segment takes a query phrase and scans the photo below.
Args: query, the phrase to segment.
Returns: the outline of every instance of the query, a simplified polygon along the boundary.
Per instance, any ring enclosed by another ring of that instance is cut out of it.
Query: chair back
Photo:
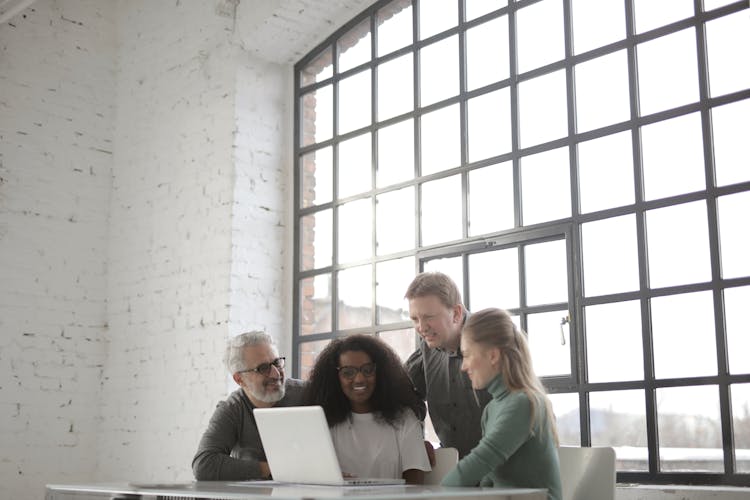
[[[562,491],[562,500],[615,500],[616,473],[615,464],[616,457],[613,447],[574,447],[560,446],[558,450]]]
[[[458,452],[456,448],[450,447],[443,447],[435,449],[435,464],[430,472],[426,472],[424,476],[424,484],[431,485],[440,484],[444,476],[454,468],[458,461]]]

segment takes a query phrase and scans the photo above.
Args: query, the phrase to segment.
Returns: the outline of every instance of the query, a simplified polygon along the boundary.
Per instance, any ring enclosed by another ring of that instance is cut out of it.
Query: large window
[[[398,0],[377,2],[295,65],[295,162],[294,375],[305,378],[317,354],[332,337],[358,332],[381,336],[406,358],[416,341],[403,294],[416,271],[442,270],[458,281],[470,311],[492,306],[508,309],[529,337],[536,369],[551,394],[563,444],[614,446],[620,482],[661,482],[750,485],[750,109],[750,9],[747,1],[697,0],[526,0]]]

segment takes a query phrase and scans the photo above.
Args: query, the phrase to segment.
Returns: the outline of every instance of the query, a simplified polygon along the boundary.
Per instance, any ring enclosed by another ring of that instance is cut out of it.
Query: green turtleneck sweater
[[[561,500],[561,486],[557,448],[550,430],[546,424],[546,409],[542,401],[536,405],[534,432],[530,431],[531,408],[528,396],[522,391],[511,392],[506,387],[500,374],[490,382],[487,388],[492,398],[483,411],[481,422],[482,438],[476,447],[458,463],[456,467],[446,475],[442,482],[443,486],[478,486],[532,488],[547,488],[549,500]],[[545,424],[540,428],[540,422]]]

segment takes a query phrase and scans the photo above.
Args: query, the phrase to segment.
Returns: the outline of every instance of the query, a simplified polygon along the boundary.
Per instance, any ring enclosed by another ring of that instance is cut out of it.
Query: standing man
[[[263,332],[253,331],[229,339],[224,360],[227,368],[240,388],[233,392],[225,401],[219,402],[206,430],[201,439],[192,463],[194,475],[197,480],[239,480],[262,479],[271,476],[253,414],[253,409],[277,406],[295,406],[301,404],[303,381],[285,378],[284,370],[285,358],[279,356],[273,337]]]
[[[451,278],[441,272],[425,272],[415,276],[404,296],[408,300],[410,317],[420,338],[418,347],[406,362],[406,368],[418,393],[426,400],[431,421],[443,447],[456,447],[460,457],[467,455],[478,443],[481,437],[481,414],[490,397],[486,390],[474,391],[467,375],[460,370],[463,360],[460,350],[461,331],[469,313],[462,304],[459,290]]]

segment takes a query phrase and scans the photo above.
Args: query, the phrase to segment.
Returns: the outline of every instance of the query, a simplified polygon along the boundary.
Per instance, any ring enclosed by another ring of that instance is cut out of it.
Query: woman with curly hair
[[[410,485],[423,483],[424,471],[431,470],[424,443],[422,422],[416,417],[423,412],[422,402],[414,390],[410,380],[397,355],[388,345],[377,337],[357,334],[332,340],[319,355],[310,375],[304,397],[306,404],[321,406],[324,410],[342,470],[350,476],[404,478]]]

